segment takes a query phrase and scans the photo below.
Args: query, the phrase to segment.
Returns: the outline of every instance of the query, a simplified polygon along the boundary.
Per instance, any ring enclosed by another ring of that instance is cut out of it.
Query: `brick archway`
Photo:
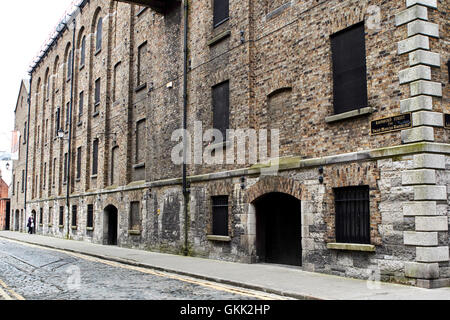
[[[302,187],[300,182],[293,179],[284,177],[276,176],[266,176],[261,178],[258,182],[247,190],[246,195],[246,199],[247,203],[254,203],[257,199],[266,194],[271,193],[284,193],[292,196],[301,201]]]

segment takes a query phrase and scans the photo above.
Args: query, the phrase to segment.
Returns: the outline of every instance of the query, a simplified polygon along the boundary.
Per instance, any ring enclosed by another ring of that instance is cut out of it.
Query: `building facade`
[[[6,183],[2,178],[1,171],[0,172],[0,230],[9,230],[10,228],[10,208],[9,189],[7,184]]]
[[[31,70],[28,172],[25,205],[13,201],[12,210],[23,207],[27,215],[36,215],[39,234],[90,242],[248,263],[272,263],[300,266],[305,270],[365,279],[378,279],[430,288],[450,285],[449,246],[450,161],[449,100],[448,0],[269,1],[207,0],[189,1],[186,21],[183,2],[169,1],[167,7],[156,1],[145,1],[150,8],[112,0],[81,1],[79,8],[67,21]],[[189,146],[184,167],[180,161],[180,136]],[[216,132],[227,134],[227,129],[241,130],[223,140]]]

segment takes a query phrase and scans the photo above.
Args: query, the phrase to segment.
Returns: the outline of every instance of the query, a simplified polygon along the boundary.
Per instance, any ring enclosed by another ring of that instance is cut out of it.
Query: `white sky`
[[[28,78],[27,72],[32,61],[48,38],[50,33],[58,23],[63,16],[65,11],[69,8],[72,0],[26,0],[24,1],[9,1],[2,3],[2,7],[0,11],[0,23],[2,50],[0,50],[0,87],[1,107],[2,109],[0,119],[0,151],[5,151],[9,152],[11,147],[11,132],[14,127],[14,111],[19,91],[21,79]],[[0,168],[3,178],[9,185],[11,181],[11,168],[9,172],[5,168],[6,162],[0,162]]]

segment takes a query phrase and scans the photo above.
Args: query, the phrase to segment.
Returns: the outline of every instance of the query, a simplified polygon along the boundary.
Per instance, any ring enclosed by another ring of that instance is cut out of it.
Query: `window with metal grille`
[[[77,207],[78,206],[74,205],[72,207],[72,227],[76,227],[77,225]]]
[[[347,243],[370,244],[370,217],[369,186],[362,186],[360,187],[350,187],[334,189],[336,217],[335,223],[336,241],[339,243]]]
[[[229,209],[228,200],[228,196],[213,196],[212,199],[212,227],[213,235],[224,236],[229,236],[228,225],[228,207]]]
[[[93,143],[93,151],[92,156],[93,160],[92,167],[92,175],[97,175],[98,173],[98,148],[99,140],[97,139],[95,139]]]
[[[366,50],[365,43],[365,37],[364,24],[363,22],[332,35],[331,38],[333,69],[334,95],[334,108],[335,114],[338,114],[367,107],[368,103],[367,92]]]
[[[129,226],[130,230],[136,231],[140,231],[141,229],[141,221],[140,206],[140,202],[131,202],[130,207],[130,219]]]
[[[77,150],[77,164],[76,175],[76,179],[80,179],[81,177],[81,171],[82,153],[82,147],[78,147]]]
[[[96,37],[96,52],[100,51],[102,46],[102,23],[103,21],[101,17],[98,20],[97,26]]]
[[[226,130],[229,129],[229,81],[224,82],[217,85],[212,88],[213,113],[213,121],[214,129],[220,130],[222,134],[224,139],[226,138]]]
[[[60,206],[59,209],[59,226],[63,226],[64,222],[64,206]]]
[[[229,0],[214,0],[214,14],[213,19],[214,27],[218,26],[224,22],[229,19]]]
[[[93,228],[93,222],[94,206],[91,204],[90,203],[87,207],[87,228]]]

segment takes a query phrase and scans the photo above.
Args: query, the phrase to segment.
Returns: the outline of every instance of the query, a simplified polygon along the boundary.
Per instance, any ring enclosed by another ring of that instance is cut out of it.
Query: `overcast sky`
[[[11,133],[14,127],[14,111],[19,91],[21,79],[28,78],[27,72],[30,64],[50,34],[71,4],[73,0],[25,0],[23,1],[8,1],[2,4],[2,8],[0,11],[0,24],[2,48],[0,52],[0,88],[2,109],[0,119],[0,151],[10,151],[11,143]],[[11,181],[11,170],[7,172],[5,166],[6,162],[0,162],[0,167],[3,178],[9,185]]]

